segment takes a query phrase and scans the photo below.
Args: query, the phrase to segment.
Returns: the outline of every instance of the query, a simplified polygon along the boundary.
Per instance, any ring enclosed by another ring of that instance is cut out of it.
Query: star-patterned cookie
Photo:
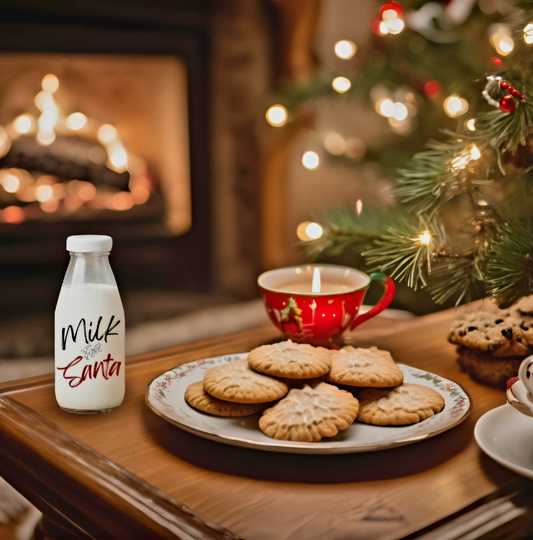
[[[289,340],[284,342],[261,346],[251,351],[248,357],[248,364],[254,370],[268,375],[292,379],[307,379],[320,377],[329,372],[331,365],[331,352],[327,349],[306,344],[298,344]]]
[[[397,387],[384,389],[371,388],[366,389],[358,395],[360,406],[357,420],[369,424],[384,426],[395,426],[412,424],[426,419],[440,412],[444,407],[445,401],[442,395],[437,391],[425,386],[414,384],[405,383]]]
[[[325,437],[333,437],[341,430],[348,428],[353,422],[357,416],[359,406],[358,401],[350,393],[323,382],[313,388],[306,386],[302,389],[292,389],[287,396],[273,407],[264,411],[259,421],[259,427],[268,436],[279,440],[302,441],[309,442],[318,441]]]
[[[225,401],[215,398],[205,391],[203,381],[199,381],[190,385],[185,392],[185,400],[194,408],[206,413],[212,414],[217,416],[230,417],[236,417],[252,415],[264,409],[264,405],[260,404],[238,403]]]
[[[338,351],[331,352],[332,366],[327,378],[328,382],[350,386],[365,387],[392,387],[400,385],[403,381],[403,372],[396,364],[388,351],[379,350],[377,347],[363,348],[348,347]]]
[[[212,396],[222,400],[240,403],[263,403],[277,400],[285,396],[289,389],[287,383],[254,371],[248,366],[248,360],[244,359],[211,368],[204,375],[204,388]]]

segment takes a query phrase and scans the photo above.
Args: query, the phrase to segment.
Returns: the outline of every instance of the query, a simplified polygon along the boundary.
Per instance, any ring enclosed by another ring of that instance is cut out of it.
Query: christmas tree
[[[457,304],[485,295],[492,297],[500,307],[508,307],[523,296],[533,293],[533,195],[533,96],[528,90],[533,87],[533,0],[518,3],[504,25],[500,25],[490,39],[498,54],[475,74],[471,73],[473,61],[455,65],[458,86],[470,77],[470,92],[463,97],[451,94],[443,106],[449,117],[460,117],[459,126],[443,129],[426,144],[426,149],[413,157],[397,171],[395,193],[397,204],[393,210],[385,212],[368,207],[342,208],[330,212],[322,218],[323,235],[315,241],[305,243],[305,249],[312,255],[321,259],[342,253],[361,253],[369,268],[379,270],[414,289],[426,288],[438,304],[453,299]],[[381,20],[376,23],[377,32],[393,34],[403,29],[408,15],[397,2],[390,2],[381,7]],[[386,116],[399,122],[410,114],[409,105],[383,97],[376,107]],[[442,83],[425,75],[420,83],[424,99],[431,100],[431,95]],[[434,54],[427,59],[425,73],[446,69]],[[420,62],[413,61],[404,69],[420,68]],[[352,84],[347,78],[339,83],[343,89]],[[446,35],[446,30],[437,26],[432,31]],[[464,116],[467,108],[478,114]],[[420,18],[419,28],[428,31]],[[425,119],[421,124],[432,125]]]

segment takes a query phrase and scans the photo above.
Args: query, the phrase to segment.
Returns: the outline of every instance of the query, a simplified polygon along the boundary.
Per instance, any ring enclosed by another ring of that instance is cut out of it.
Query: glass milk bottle
[[[112,238],[108,236],[90,235],[68,236],[67,249],[70,253],[70,262],[61,289],[55,312],[55,394],[59,406],[66,411],[76,413],[103,413],[115,409],[122,403],[125,393],[125,323],[124,312],[116,283],[108,259],[112,244]]]

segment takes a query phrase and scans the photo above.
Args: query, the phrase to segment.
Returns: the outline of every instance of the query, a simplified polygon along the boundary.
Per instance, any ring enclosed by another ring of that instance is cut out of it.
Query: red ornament
[[[491,59],[496,65],[501,66],[502,64],[502,60],[500,58],[496,57],[492,57]]]
[[[508,86],[509,86],[507,82],[503,81],[500,82],[500,87],[504,89],[508,88]]]
[[[440,83],[436,80],[429,80],[431,81],[427,81],[424,85],[424,91],[429,98],[434,98],[438,96],[441,92],[442,88]]]
[[[516,108],[516,104],[512,97],[510,96],[505,96],[500,102],[500,110],[504,112],[509,113],[513,112]]]
[[[399,16],[403,17],[404,13],[404,11],[402,7],[399,3],[394,1],[390,1],[381,6],[380,11],[381,15],[383,12],[387,10],[391,10],[395,11],[398,15]]]

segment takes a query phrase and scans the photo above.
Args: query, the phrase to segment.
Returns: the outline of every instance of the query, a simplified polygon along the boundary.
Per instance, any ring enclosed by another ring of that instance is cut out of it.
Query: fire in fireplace
[[[188,230],[191,222],[186,83],[185,69],[177,58],[62,55],[39,54],[7,55],[0,55],[0,124],[0,222],[17,225],[27,221],[99,220],[149,218],[164,221],[170,233],[182,234]]]

